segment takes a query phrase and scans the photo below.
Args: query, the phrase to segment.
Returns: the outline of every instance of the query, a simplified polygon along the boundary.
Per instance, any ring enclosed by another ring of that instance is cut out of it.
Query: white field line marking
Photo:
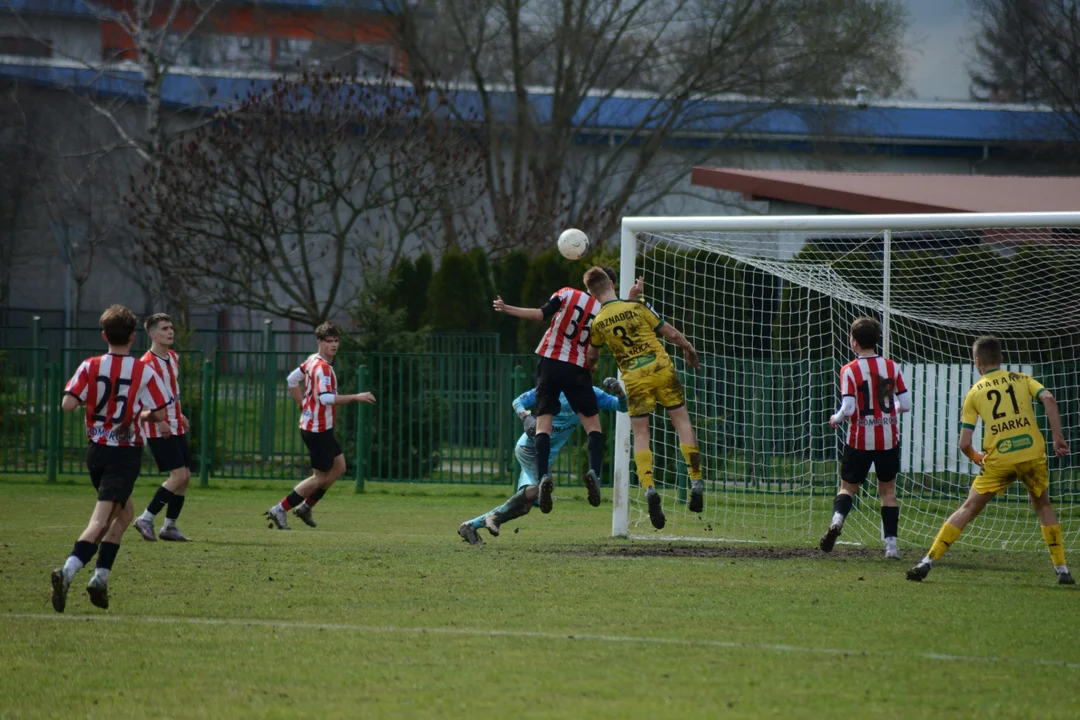
[[[765,643],[754,643],[718,640],[697,640],[677,638],[608,635],[567,632],[562,633],[474,628],[380,626],[339,623],[326,623],[250,618],[217,618],[87,615],[81,616],[52,614],[9,613],[0,615],[0,619],[16,619],[40,621],[128,623],[250,627],[261,627],[292,630],[324,630],[369,633],[436,635],[471,637],[496,637],[553,640],[573,640],[602,643],[621,643],[709,648],[740,649],[825,655],[872,655],[876,653],[867,651]],[[1080,662],[1076,662],[1039,658],[1020,658],[985,656],[969,656],[929,652],[900,653],[889,651],[889,655],[907,655],[922,659],[951,662],[1004,663],[1050,666],[1080,670]]]

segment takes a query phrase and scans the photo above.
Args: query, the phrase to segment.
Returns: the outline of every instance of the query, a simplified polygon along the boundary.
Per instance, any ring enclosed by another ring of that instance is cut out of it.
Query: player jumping
[[[130,497],[141,468],[143,440],[139,424],[162,421],[171,398],[150,365],[129,356],[138,320],[126,306],[114,305],[106,309],[99,320],[103,339],[108,343],[108,353],[82,362],[66,386],[61,408],[67,413],[85,405],[85,421],[88,440],[86,462],[92,484],[97,492],[97,500],[87,527],[79,537],[64,565],[51,573],[52,605],[57,612],[64,613],[69,587],[77,572],[98,553],[96,571],[86,588],[93,605],[105,609],[109,606],[107,583],[120,546],[123,533],[131,522],[135,510]]]
[[[895,494],[895,482],[900,466],[898,414],[911,411],[911,399],[901,374],[894,361],[880,357],[875,350],[883,332],[877,319],[862,316],[852,323],[849,334],[849,345],[858,358],[844,365],[840,370],[841,407],[827,422],[834,429],[847,420],[852,419],[840,467],[840,490],[834,499],[831,523],[818,545],[823,552],[831,552],[862,484],[866,481],[871,464],[877,475],[881,517],[886,558],[900,558],[897,543],[899,509]]]
[[[536,407],[536,391],[531,389],[513,400],[514,409],[525,428],[515,447],[515,456],[521,469],[516,493],[503,504],[487,513],[461,524],[457,533],[470,544],[483,544],[476,531],[485,526],[492,536],[498,536],[502,525],[508,521],[526,515],[537,502],[539,494],[539,481],[536,468],[536,454],[534,438],[537,421],[529,411]],[[557,455],[580,423],[578,415],[572,410],[564,395],[560,396],[561,410],[553,419],[549,466],[554,465]],[[627,412],[626,396],[616,378],[606,378],[603,384],[608,393],[596,387],[592,388],[599,410]]]
[[[176,524],[185,502],[186,491],[191,477],[191,459],[187,437],[189,420],[182,414],[179,391],[179,356],[172,350],[175,334],[173,323],[167,314],[157,313],[146,319],[144,326],[152,342],[151,348],[142,356],[141,361],[150,365],[172,394],[173,401],[166,409],[167,417],[161,422],[145,424],[142,429],[160,472],[169,473],[168,477],[159,487],[142,515],[135,521],[134,526],[146,541],[156,541],[153,523],[156,515],[167,505],[166,516],[160,532],[160,539],[168,541],[188,542],[188,538],[181,533]]]
[[[700,369],[696,350],[680,331],[662,321],[649,305],[633,300],[621,300],[617,297],[611,277],[605,268],[593,267],[583,277],[589,291],[602,305],[592,325],[591,346],[588,351],[588,366],[593,367],[599,359],[600,347],[606,345],[619,366],[626,389],[633,436],[635,462],[641,487],[645,489],[651,523],[660,530],[666,525],[661,498],[654,485],[649,418],[658,403],[665,408],[680,440],[680,449],[687,464],[691,483],[689,510],[696,513],[703,510],[704,483],[702,479],[700,453],[685,401],[685,394],[670,357],[656,334],[680,346],[687,364],[696,369]]]
[[[302,438],[309,451],[313,474],[301,482],[284,498],[265,513],[272,525],[282,530],[288,530],[287,511],[294,508],[294,514],[310,527],[317,526],[311,511],[326,492],[347,470],[342,450],[334,433],[337,406],[357,402],[375,403],[375,397],[369,392],[347,395],[338,394],[336,377],[331,363],[339,350],[340,332],[332,323],[323,323],[314,330],[319,351],[306,360],[287,377],[290,393],[302,409],[300,424]],[[304,388],[301,393],[300,386],[302,381]]]
[[[1000,340],[992,336],[981,336],[973,344],[973,360],[982,378],[967,392],[962,409],[959,449],[981,468],[963,505],[945,521],[926,556],[907,572],[907,580],[920,581],[926,578],[934,564],[958,538],[966,525],[977,517],[995,495],[1004,492],[1011,483],[1019,479],[1024,485],[1040,524],[1043,537],[1048,548],[1059,584],[1070,585],[1075,583],[1066,565],[1061,528],[1049,498],[1049,480],[1045,440],[1039,429],[1034,415],[1032,399],[1038,399],[1043,405],[1051,428],[1054,454],[1061,459],[1069,454],[1069,446],[1064,438],[1057,402],[1050,391],[1029,375],[1001,369],[1003,358]],[[984,454],[973,450],[972,441],[975,422],[982,417]]]

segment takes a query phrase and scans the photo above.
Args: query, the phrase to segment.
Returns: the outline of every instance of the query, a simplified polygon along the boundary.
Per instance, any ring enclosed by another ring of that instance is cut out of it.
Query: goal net
[[[1050,455],[1051,494],[1070,550],[1080,545],[1080,391],[1080,212],[1055,214],[689,218],[626,218],[623,223],[621,285],[644,274],[646,299],[696,346],[703,366],[698,373],[686,366],[677,347],[667,346],[680,371],[701,450],[706,488],[705,511],[697,515],[686,510],[687,473],[671,423],[662,410],[651,417],[654,472],[668,521],[662,532],[653,529],[631,459],[629,420],[621,416],[616,431],[614,536],[787,544],[814,541],[827,529],[838,484],[838,462],[848,427],[833,431],[826,420],[839,406],[839,368],[854,357],[847,343],[851,322],[863,314],[880,319],[884,330],[883,353],[897,362],[912,394],[913,411],[900,417],[901,471],[897,481],[901,547],[926,547],[942,523],[966,496],[977,469],[957,448],[962,401],[978,375],[970,356],[975,337],[990,333],[1001,338],[1007,368],[1030,373],[1056,395],[1073,455],[1061,460]],[[1022,486],[1016,483],[964,531],[963,545],[991,549],[1045,549],[1037,522]],[[841,542],[881,547],[881,520],[873,472],[847,520]],[[1035,413],[1049,448],[1050,428],[1040,404]],[[974,433],[977,449],[982,435],[981,420]]]

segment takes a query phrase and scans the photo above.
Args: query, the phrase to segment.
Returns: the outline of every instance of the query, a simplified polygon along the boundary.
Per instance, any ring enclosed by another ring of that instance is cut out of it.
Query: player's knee
[[[535,501],[539,496],[539,485],[531,485],[526,488],[525,495],[526,498],[530,503]]]
[[[334,481],[345,474],[347,467],[344,455],[338,455],[335,459],[331,473]]]

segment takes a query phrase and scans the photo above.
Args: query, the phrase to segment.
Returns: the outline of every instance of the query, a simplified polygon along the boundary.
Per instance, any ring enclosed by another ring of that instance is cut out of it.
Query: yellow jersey
[[[964,401],[961,419],[963,428],[974,429],[978,417],[983,419],[983,449],[986,454],[984,465],[1014,464],[1046,456],[1045,441],[1036,423],[1032,401],[1047,389],[1028,374],[998,369],[986,373],[968,392]]]
[[[632,301],[615,299],[604,303],[592,322],[590,344],[597,348],[606,345],[613,355],[618,366],[623,373],[643,367],[658,359],[671,361],[657,334],[658,329],[665,323],[648,304],[636,300]]]

